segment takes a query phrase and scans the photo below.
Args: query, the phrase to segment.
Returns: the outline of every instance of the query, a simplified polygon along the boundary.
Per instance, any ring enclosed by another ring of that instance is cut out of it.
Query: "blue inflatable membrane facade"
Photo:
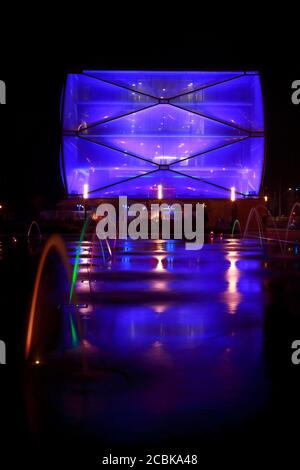
[[[181,72],[135,71],[85,71],[79,74],[68,74],[62,101],[62,120],[63,134],[61,154],[61,172],[67,193],[71,196],[81,195],[88,190],[88,197],[114,197],[122,195],[139,198],[157,198],[159,191],[162,198],[229,198],[232,186],[236,192],[236,197],[255,196],[259,194],[264,164],[264,123],[263,102],[260,78],[258,72]]]

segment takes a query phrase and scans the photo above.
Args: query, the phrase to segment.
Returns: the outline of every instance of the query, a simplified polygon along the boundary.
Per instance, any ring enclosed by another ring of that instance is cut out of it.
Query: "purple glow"
[[[88,184],[90,197],[126,195],[138,197],[156,197],[158,184],[163,184],[163,197],[216,197],[227,198],[231,187],[236,187],[237,194],[259,194],[264,158],[263,104],[259,77],[257,73],[227,72],[156,72],[88,71],[83,74],[68,75],[63,106],[63,132],[62,172],[65,176],[68,194],[82,194],[84,184]]]
[[[144,174],[143,176],[97,191],[89,196],[98,197],[115,197],[125,195],[129,197],[157,198],[158,194],[158,186],[163,185],[163,198],[186,197],[196,197],[207,198],[211,197],[222,198],[228,198],[230,194],[227,190],[212,186],[208,184],[201,182],[180,174],[166,170],[156,170],[156,172]]]
[[[67,92],[65,96],[64,111],[64,130],[77,130],[80,128],[111,119],[118,116],[136,111],[147,107],[156,104],[157,100],[104,82],[100,82],[99,80],[81,75],[72,75],[68,75],[67,84]]]
[[[235,141],[247,136],[247,134],[223,124],[165,104],[160,104],[152,108],[142,111],[81,131],[80,135],[122,151],[132,153],[160,164],[169,164],[173,162]]]
[[[84,184],[89,184],[89,191],[125,180],[157,169],[158,167],[151,163],[107,148],[77,137],[64,137],[64,144],[65,166],[69,193],[74,194],[82,193]]]
[[[206,89],[183,95],[171,101],[171,103],[175,104],[187,110],[221,120],[229,124],[256,131],[263,131],[263,104],[260,83],[260,79],[258,75],[246,75]]]
[[[145,93],[157,98],[168,98],[206,86],[207,86],[237,77],[244,72],[172,72],[150,71],[84,71],[87,75],[95,77],[101,80],[105,80],[131,89],[135,91]]]
[[[178,171],[183,174],[199,178],[228,188],[235,187],[237,191],[246,194],[250,191],[257,192],[257,181],[261,182],[263,164],[264,150],[264,138],[259,137],[249,138],[244,140],[220,149],[189,159],[171,164],[171,169]]]

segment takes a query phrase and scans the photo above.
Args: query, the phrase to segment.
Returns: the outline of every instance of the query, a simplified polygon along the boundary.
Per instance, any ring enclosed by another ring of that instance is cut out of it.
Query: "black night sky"
[[[60,133],[59,112],[61,91],[67,73],[80,71],[84,68],[105,69],[118,69],[229,70],[260,70],[265,100],[265,114],[267,145],[267,156],[264,186],[269,192],[290,186],[300,185],[300,107],[291,103],[291,83],[300,77],[300,68],[297,52],[296,32],[284,33],[282,27],[263,33],[264,28],[257,25],[225,31],[212,30],[207,37],[204,32],[190,31],[186,33],[180,28],[173,27],[170,33],[159,24],[154,38],[152,30],[127,31],[123,28],[117,33],[112,29],[100,29],[98,41],[93,27],[90,32],[85,24],[85,34],[78,34],[78,28],[58,25],[50,31],[38,28],[19,36],[19,40],[11,48],[4,51],[0,72],[7,85],[7,105],[0,108],[1,130],[1,176],[0,197],[19,208],[35,205],[49,208],[65,195],[60,181],[59,160]]]
[[[180,242],[162,248],[161,240],[137,240],[128,251],[120,239],[105,253],[94,237],[94,224],[89,227],[91,238],[82,245],[90,217],[85,203],[78,219],[42,221],[42,236],[27,233],[31,221],[38,220],[41,211],[55,208],[65,197],[60,174],[60,98],[67,74],[85,69],[164,70],[255,70],[261,73],[265,110],[266,162],[263,190],[276,201],[292,187],[300,189],[300,106],[292,103],[292,82],[300,79],[299,6],[289,3],[286,18],[281,3],[275,18],[275,3],[239,2],[237,6],[224,2],[225,14],[217,2],[211,2],[211,13],[205,12],[203,3],[110,3],[112,12],[105,11],[102,3],[60,3],[56,11],[53,1],[36,4],[10,2],[15,12],[9,19],[1,4],[0,51],[0,79],[6,82],[7,103],[0,106],[0,204],[3,210],[0,216],[0,266],[1,296],[0,341],[7,346],[7,364],[0,367],[4,378],[0,380],[1,425],[0,468],[26,467],[35,468],[61,468],[66,461],[66,468],[100,468],[104,452],[119,455],[143,455],[145,466],[146,454],[187,453],[200,455],[198,468],[211,468],[216,460],[241,470],[246,459],[253,467],[277,462],[281,451],[287,469],[292,455],[296,454],[292,469],[299,460],[300,371],[291,360],[292,351],[297,352],[300,365],[300,226],[298,217],[284,218],[279,235],[263,212],[261,223],[265,230],[262,234],[257,213],[258,236],[251,239],[244,207],[245,229],[240,225],[240,241],[237,230],[237,205],[227,200],[228,223],[218,216],[216,228],[212,227],[202,252],[185,250]],[[76,319],[78,338],[69,346],[72,318]],[[64,268],[71,266],[73,271],[70,293]],[[25,342],[36,356],[24,361]],[[37,355],[39,342],[48,355]],[[53,231],[61,233],[63,239],[50,237]],[[7,453],[9,465],[2,464]],[[203,465],[206,455],[210,466]],[[232,237],[229,244],[223,234]],[[264,8],[268,17],[261,17]]]

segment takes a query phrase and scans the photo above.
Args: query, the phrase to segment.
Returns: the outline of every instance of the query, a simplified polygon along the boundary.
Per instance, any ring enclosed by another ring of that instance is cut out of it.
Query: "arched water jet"
[[[96,241],[97,238],[98,240],[97,234],[98,233],[94,232],[91,242],[92,246],[91,259],[91,266],[93,266],[93,262],[95,253],[95,251],[94,247],[97,246]],[[99,240],[99,245],[101,249],[101,250],[102,257],[104,264],[106,260],[104,251],[103,249],[102,240]]]
[[[243,237],[244,239],[247,237],[248,233],[249,225],[253,215],[255,215],[257,223],[259,235],[260,243],[262,246],[262,241],[263,229],[261,219],[256,207],[252,207],[250,211],[248,216],[244,233]]]
[[[40,241],[42,240],[42,236],[40,228],[38,224],[35,220],[33,220],[30,225],[27,233],[27,237],[28,241],[29,241],[31,233],[33,227],[36,227]]]
[[[270,211],[267,207],[261,204],[258,205],[254,208],[257,209],[262,209],[266,211],[268,216],[270,217],[272,221],[273,227],[275,230],[276,235],[280,248],[282,255],[284,250],[284,249],[282,245],[282,241],[280,238],[279,231],[278,233],[278,228],[273,216]]]
[[[105,238],[106,245],[109,253],[110,257],[112,257],[112,251],[109,243],[109,239],[107,238]]]
[[[36,276],[34,286],[29,316],[25,349],[25,357],[27,361],[31,353],[35,328],[37,320],[37,316],[38,298],[40,290],[40,286],[43,272],[49,253],[54,250],[59,256],[63,264],[66,275],[69,283],[71,282],[71,271],[68,256],[64,242],[59,235],[52,235],[46,243],[41,255],[39,262]],[[75,340],[76,332],[72,317],[70,315],[70,325],[71,333]]]
[[[239,227],[240,235],[241,239],[242,237],[242,230],[240,222],[238,219],[235,219],[234,223],[233,224],[231,236],[233,239],[234,235],[235,227],[237,226]]]
[[[284,248],[286,252],[286,249],[288,241],[288,235],[290,228],[290,226],[294,210],[298,207],[300,210],[300,202],[295,202],[293,205],[291,210],[290,213],[286,229],[285,235],[285,239]]]

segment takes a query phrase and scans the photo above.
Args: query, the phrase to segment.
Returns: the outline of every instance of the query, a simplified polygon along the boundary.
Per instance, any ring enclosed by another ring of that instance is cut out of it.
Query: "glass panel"
[[[187,197],[195,198],[196,197],[209,198],[213,197],[220,198],[229,197],[230,192],[195,180],[186,176],[177,174],[167,170],[159,170],[154,173],[145,175],[130,181],[124,182],[98,192],[94,193],[92,197],[114,197],[124,195],[137,198],[158,198],[158,185],[162,185],[161,189],[163,198]]]
[[[169,164],[177,160],[232,142],[239,140],[244,137],[245,133],[228,126],[166,104],[161,104],[152,108],[90,128],[81,132],[82,137],[86,136],[95,141],[108,146],[146,158],[160,164]]]
[[[248,137],[250,131],[263,132],[263,103],[260,81],[257,73],[250,72],[238,77],[243,72],[186,72],[90,71],[95,77],[79,74],[69,75],[64,96],[63,127],[65,131],[78,131],[81,137],[65,136],[63,145],[66,177],[69,194],[82,194],[84,184],[88,184],[90,191],[117,183],[116,185],[91,194],[91,196],[114,196],[125,194],[135,197],[156,197],[159,183],[163,186],[163,197],[229,197],[227,191],[206,183],[210,182],[228,188],[235,186],[236,190],[246,194],[258,194],[261,180],[264,158],[264,137]],[[158,100],[142,93],[164,99],[173,98],[170,104],[158,104]],[[171,165],[170,169],[182,173],[177,174],[157,165]],[[125,179],[138,177],[126,183]],[[205,180],[201,182],[188,176]]]
[[[71,75],[68,76],[64,101],[64,113],[63,126],[64,130],[77,130],[82,127],[111,119],[146,107],[154,104],[158,101],[133,91],[128,90],[82,75]]]
[[[157,166],[149,162],[121,153],[82,139],[78,137],[64,137],[64,151],[65,169],[68,186],[68,194],[83,194],[83,185],[88,183],[89,191],[118,182],[135,176],[142,175],[150,171],[157,169]]]
[[[173,164],[170,168],[183,173],[195,177],[229,188],[235,186],[236,190],[245,194],[258,194],[260,187],[264,157],[264,138],[255,137],[247,139],[243,141],[230,145],[221,149],[215,150],[206,154]]]
[[[263,131],[264,128],[263,103],[260,79],[258,75],[244,75],[244,76],[233,80],[192,93],[187,94],[172,100],[173,103],[185,109],[203,114],[209,117],[219,119],[229,124],[236,125],[249,130]]]
[[[67,181],[65,181],[64,169],[63,160],[63,150],[61,146],[60,149],[60,155],[59,159],[60,167],[60,173],[63,186],[67,193],[68,192],[67,187]]]
[[[170,98],[185,92],[191,91],[201,87],[220,82],[237,76],[244,72],[173,72],[141,71],[85,71],[83,72],[96,77],[111,82],[160,98]]]

